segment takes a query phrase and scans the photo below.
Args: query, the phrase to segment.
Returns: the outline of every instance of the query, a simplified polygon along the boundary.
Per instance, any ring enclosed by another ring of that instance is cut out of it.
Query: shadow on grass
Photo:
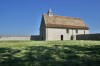
[[[22,66],[100,66],[100,45],[88,46],[82,46],[76,45],[72,46],[64,45],[55,45],[51,47],[43,46],[36,46],[26,47],[26,48],[22,50],[18,49],[4,48],[0,48],[0,66],[19,66],[17,65]],[[22,51],[27,51],[22,54],[24,55],[20,57],[14,56],[17,54],[21,54]]]

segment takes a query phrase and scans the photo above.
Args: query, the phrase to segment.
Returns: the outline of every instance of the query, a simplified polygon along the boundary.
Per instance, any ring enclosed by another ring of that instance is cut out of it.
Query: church
[[[89,34],[89,28],[82,19],[78,18],[68,17],[62,16],[54,15],[51,9],[49,9],[47,13],[48,14],[43,14],[42,17],[40,27],[40,40],[48,41],[57,40],[76,40],[76,35],[87,34]]]
[[[90,36],[86,34],[89,34],[89,29],[88,27],[82,19],[78,18],[69,17],[54,15],[51,9],[49,9],[47,13],[48,14],[43,14],[42,17],[40,27],[40,34],[38,35],[24,36],[0,36],[0,41],[5,40],[41,40],[46,41],[61,40],[82,40],[89,39],[89,40],[94,36],[90,35]],[[97,34],[96,36],[98,36]]]

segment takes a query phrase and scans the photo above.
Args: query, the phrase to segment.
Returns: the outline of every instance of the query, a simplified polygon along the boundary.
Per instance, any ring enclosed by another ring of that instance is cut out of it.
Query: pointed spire
[[[54,16],[53,15],[51,8],[49,9],[47,14],[50,16]]]

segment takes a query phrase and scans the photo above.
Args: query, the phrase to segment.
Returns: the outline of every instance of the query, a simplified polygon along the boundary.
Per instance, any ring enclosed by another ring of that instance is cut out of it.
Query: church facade
[[[88,27],[83,20],[79,18],[75,18],[62,16],[53,15],[53,14],[51,10],[52,9],[50,9],[47,14],[43,14],[42,17],[40,27],[40,40],[50,41],[55,40],[76,40],[76,35],[85,34],[89,34],[89,28]]]

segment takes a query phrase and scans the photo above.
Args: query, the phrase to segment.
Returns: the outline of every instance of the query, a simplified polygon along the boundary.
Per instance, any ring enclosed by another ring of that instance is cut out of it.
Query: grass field
[[[0,41],[0,66],[100,66],[100,41]]]

